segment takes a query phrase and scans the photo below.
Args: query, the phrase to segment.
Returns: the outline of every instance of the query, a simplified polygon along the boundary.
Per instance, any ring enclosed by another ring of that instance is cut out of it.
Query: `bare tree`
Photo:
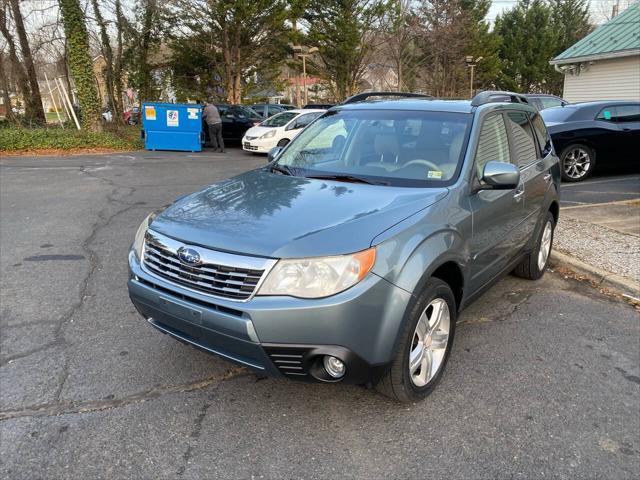
[[[9,0],[9,1],[22,56],[31,92],[29,98],[25,100],[31,112],[30,117],[31,120],[38,123],[45,123],[45,117],[36,71],[28,40],[23,18],[20,8],[19,0]]]

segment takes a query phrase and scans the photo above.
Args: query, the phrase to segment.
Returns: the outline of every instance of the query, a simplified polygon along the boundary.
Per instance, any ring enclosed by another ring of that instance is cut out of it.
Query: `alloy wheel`
[[[567,176],[573,179],[579,179],[585,176],[588,172],[591,165],[591,161],[589,153],[584,149],[580,147],[574,147],[565,156],[563,166],[564,171]]]
[[[551,221],[547,221],[543,231],[539,249],[537,263],[538,261],[538,268],[541,272],[544,269],[550,253],[552,240],[552,233],[553,229]]]
[[[429,303],[420,317],[413,335],[409,357],[409,372],[412,383],[419,388],[428,384],[437,374],[444,361],[450,330],[450,313],[448,303],[443,298],[436,298]]]

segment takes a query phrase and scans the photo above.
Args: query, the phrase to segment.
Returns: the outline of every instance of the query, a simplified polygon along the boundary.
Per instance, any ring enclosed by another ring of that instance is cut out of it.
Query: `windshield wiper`
[[[324,175],[320,174],[321,175],[306,175],[305,178],[319,179],[323,179],[341,181],[356,183],[361,183],[373,185],[388,185],[388,182],[380,181],[375,181],[369,180],[356,176],[351,175],[329,174]]]
[[[273,172],[278,172],[284,175],[293,176],[293,174],[289,168],[285,165],[281,166],[277,164],[274,164],[270,166],[270,170]]]

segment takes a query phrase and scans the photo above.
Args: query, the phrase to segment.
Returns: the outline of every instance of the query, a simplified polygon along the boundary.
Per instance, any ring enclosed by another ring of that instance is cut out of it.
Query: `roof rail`
[[[471,106],[476,107],[487,103],[505,101],[513,103],[520,103],[527,104],[529,103],[527,99],[523,94],[519,94],[514,92],[506,91],[484,91],[475,95],[471,101]],[[506,97],[509,99],[496,99],[496,97]]]
[[[390,97],[413,98],[434,98],[433,96],[425,94],[417,93],[406,92],[388,91],[373,91],[369,92],[365,92],[354,95],[348,98],[342,103],[344,105],[364,101],[371,97]]]

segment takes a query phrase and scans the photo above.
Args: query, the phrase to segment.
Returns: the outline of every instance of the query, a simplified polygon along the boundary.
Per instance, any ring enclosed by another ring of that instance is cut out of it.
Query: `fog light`
[[[346,368],[344,363],[339,359],[332,356],[326,355],[323,359],[324,367],[327,372],[331,377],[336,378],[341,378],[345,373]]]

